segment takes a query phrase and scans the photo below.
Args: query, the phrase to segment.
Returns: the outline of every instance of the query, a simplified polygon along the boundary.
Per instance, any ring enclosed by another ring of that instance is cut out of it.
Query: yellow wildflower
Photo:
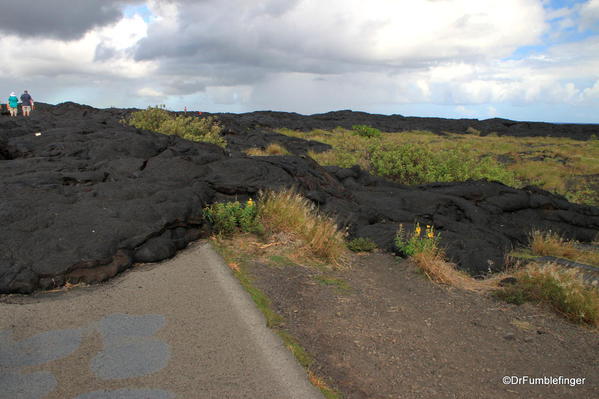
[[[434,238],[434,231],[432,227],[433,226],[427,225],[426,234],[429,239],[430,239]]]
[[[248,202],[247,200],[247,205],[249,206],[253,206],[254,204],[253,200],[251,199],[253,198],[249,198]]]
[[[418,237],[421,233],[421,229],[419,225],[417,225],[415,229],[415,235],[418,235]]]

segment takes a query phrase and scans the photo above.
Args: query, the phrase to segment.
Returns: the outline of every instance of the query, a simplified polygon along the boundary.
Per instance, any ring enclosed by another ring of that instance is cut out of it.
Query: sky
[[[0,97],[4,103],[11,91],[29,90],[35,100],[50,103],[72,101],[97,107],[140,108],[162,104],[173,111],[186,109],[213,112],[285,111],[309,114],[345,109],[385,114],[484,119],[496,117],[518,120],[570,123],[599,123],[599,0],[260,0],[147,0],[43,0],[34,5],[11,0],[0,0]]]

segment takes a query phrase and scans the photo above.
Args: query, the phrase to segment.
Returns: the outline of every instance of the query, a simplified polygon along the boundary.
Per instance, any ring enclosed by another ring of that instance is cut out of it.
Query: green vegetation
[[[292,190],[264,192],[260,194],[257,203],[250,199],[243,204],[238,201],[223,203],[215,203],[204,209],[204,217],[213,227],[216,233],[222,236],[230,236],[239,232],[273,236],[280,233],[287,234],[300,241],[303,249],[313,257],[338,265],[342,259],[346,246],[344,239],[345,234],[339,231],[334,220],[320,213],[311,202]]]
[[[377,247],[376,243],[368,238],[360,237],[350,240],[347,244],[349,249],[354,252],[370,252],[376,249]]]
[[[514,187],[533,185],[564,196],[570,201],[599,206],[599,140],[579,141],[566,138],[532,137],[515,137],[491,135],[481,136],[471,129],[467,134],[446,134],[442,136],[424,131],[413,131],[397,133],[384,133],[376,140],[362,136],[346,129],[337,128],[330,131],[317,129],[309,132],[280,129],[275,131],[290,136],[319,141],[331,145],[334,149],[322,153],[308,152],[310,156],[322,165],[334,165],[342,167],[357,165],[370,172],[404,184],[419,184],[440,181],[461,181],[469,179],[482,179],[495,180]]]
[[[585,323],[596,326],[599,324],[599,291],[596,286],[591,286],[585,283],[579,271],[558,266],[553,264],[541,265],[533,263],[515,273],[516,283],[495,292],[497,296],[511,303],[520,304],[528,301],[549,304],[568,318],[576,322]]]
[[[251,198],[244,205],[237,201],[224,203],[215,203],[204,209],[204,217],[211,223],[218,234],[227,235],[231,235],[239,231],[247,233],[262,233],[264,228],[260,223],[258,217],[258,208]]]
[[[357,135],[364,137],[371,138],[376,138],[381,137],[381,131],[375,128],[365,125],[355,125],[353,126],[352,127],[352,132]]]
[[[141,129],[149,130],[167,135],[175,135],[188,140],[198,142],[206,142],[218,145],[223,148],[226,147],[226,141],[221,137],[222,127],[215,122],[214,118],[210,117],[206,118],[198,118],[191,116],[176,116],[166,110],[162,107],[149,107],[145,110],[137,111],[132,113],[129,117],[121,122],[135,127]]]
[[[397,247],[404,255],[409,257],[426,251],[438,252],[439,246],[440,235],[435,233],[433,226],[427,225],[425,231],[423,231],[419,223],[416,223],[414,230],[411,235],[406,232],[401,224],[395,236],[395,244]]]
[[[402,254],[407,257],[432,281],[437,283],[455,287],[466,290],[479,292],[493,290],[496,286],[496,281],[492,279],[484,280],[476,280],[466,273],[457,269],[456,265],[447,261],[444,249],[439,245],[440,235],[435,233],[434,227],[429,225],[423,230],[418,222],[416,223],[413,233],[407,233],[401,224],[396,234],[395,244]]]
[[[565,267],[550,263],[541,265],[537,260],[539,256],[552,256],[599,267],[599,251],[591,248],[582,247],[575,241],[565,239],[555,232],[547,231],[533,230],[530,236],[530,248],[519,249],[510,253],[512,257],[528,262],[528,264],[514,273],[516,283],[496,291],[497,296],[511,303],[520,304],[527,302],[546,303],[550,305],[557,311],[573,321],[594,325],[599,325],[599,288],[584,281],[584,273],[594,273]]]
[[[468,151],[461,149],[451,149],[441,153],[436,153],[425,147],[408,144],[398,146],[394,149],[388,150],[377,148],[371,154],[371,166],[374,173],[404,184],[422,184],[434,182],[464,181],[470,179],[485,179],[499,181],[512,186],[516,183],[514,174],[506,170],[490,157],[478,158]]]

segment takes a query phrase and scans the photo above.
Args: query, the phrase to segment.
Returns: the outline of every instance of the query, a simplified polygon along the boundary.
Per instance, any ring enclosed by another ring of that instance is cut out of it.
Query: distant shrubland
[[[147,109],[134,112],[126,119],[123,122],[136,128],[148,130],[168,135],[176,135],[187,140],[199,142],[206,142],[218,145],[224,148],[227,143],[221,135],[222,127],[215,121],[213,117],[201,118],[181,115],[177,116],[161,107],[148,107]]]
[[[330,130],[317,129],[309,132],[296,131],[288,129],[276,129],[279,134],[323,142],[332,146],[332,150],[319,153],[311,151],[307,154],[322,165],[333,165],[343,167],[358,165],[369,172],[403,184],[422,184],[436,182],[461,181],[472,179],[485,179],[497,181],[518,188],[528,185],[534,185],[554,193],[562,195],[573,202],[599,206],[599,140],[582,141],[565,138],[499,136],[495,134],[484,136],[448,133],[440,135],[425,131],[413,131],[396,133],[366,134],[357,133],[355,125],[352,130],[337,128]],[[359,127],[360,131],[370,131],[365,127]]]

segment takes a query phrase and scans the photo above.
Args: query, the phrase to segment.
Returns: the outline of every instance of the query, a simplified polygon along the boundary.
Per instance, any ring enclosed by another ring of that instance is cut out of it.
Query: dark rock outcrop
[[[28,293],[38,288],[51,288],[69,281],[100,282],[126,269],[134,262],[155,262],[170,257],[203,234],[202,208],[212,201],[252,197],[261,189],[295,186],[354,235],[370,237],[385,249],[393,250],[393,238],[399,223],[410,225],[415,222],[434,224],[441,233],[449,255],[471,274],[478,275],[502,269],[505,251],[517,244],[524,244],[532,227],[551,229],[582,241],[591,241],[599,230],[599,208],[570,204],[565,199],[532,187],[519,191],[494,182],[452,183],[407,187],[372,176],[356,167],[349,169],[322,167],[303,154],[309,149],[327,149],[322,144],[293,139],[264,131],[265,121],[252,125],[252,114],[221,116],[232,144],[226,152],[214,145],[193,142],[123,126],[118,122],[130,111],[115,109],[101,110],[66,102],[58,106],[39,104],[30,119],[0,116],[0,293]],[[278,140],[299,155],[293,156],[251,158],[241,154],[240,148]],[[292,114],[264,113],[279,125],[294,128],[311,125],[322,127],[322,116],[302,117]],[[353,112],[348,122],[346,113],[330,113],[326,124],[377,124],[361,114]]]

